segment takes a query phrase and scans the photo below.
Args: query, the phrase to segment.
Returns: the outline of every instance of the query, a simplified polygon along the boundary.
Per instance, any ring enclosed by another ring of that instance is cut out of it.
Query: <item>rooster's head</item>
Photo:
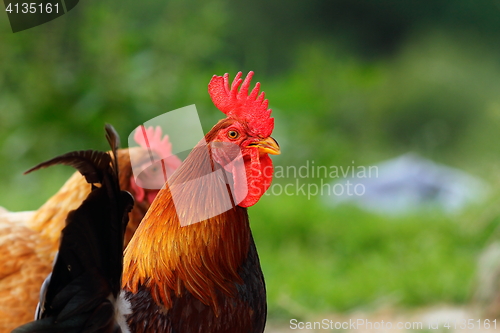
[[[273,166],[269,154],[275,155],[280,154],[280,149],[276,140],[271,137],[274,126],[274,118],[270,117],[271,111],[268,107],[268,102],[263,91],[259,95],[260,83],[256,84],[252,91],[248,94],[253,72],[249,72],[244,81],[240,78],[243,74],[239,71],[229,88],[229,75],[219,76],[214,75],[209,84],[208,91],[216,107],[228,116],[213,127],[209,140],[211,144],[224,144],[237,147],[243,162],[244,170],[236,170],[225,167],[227,171],[231,171],[236,192],[237,204],[243,207],[247,207],[255,204],[270,186],[273,173]],[[227,148],[225,154],[216,149],[214,155],[215,161],[227,160]],[[244,189],[244,195],[238,195],[238,184],[246,179],[246,185]]]

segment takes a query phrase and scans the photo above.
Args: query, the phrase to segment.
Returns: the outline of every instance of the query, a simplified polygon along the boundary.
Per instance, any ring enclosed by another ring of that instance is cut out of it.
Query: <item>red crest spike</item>
[[[248,92],[254,72],[250,71],[244,80],[240,79],[243,73],[239,72],[234,79],[229,90],[229,74],[227,73],[222,76],[213,76],[208,86],[208,91],[215,106],[229,117],[246,123],[252,133],[259,136],[266,137],[270,136],[274,127],[274,118],[270,117],[272,109],[268,109],[268,101],[265,97],[265,93],[261,92],[259,96],[260,83],[257,83],[248,96]]]

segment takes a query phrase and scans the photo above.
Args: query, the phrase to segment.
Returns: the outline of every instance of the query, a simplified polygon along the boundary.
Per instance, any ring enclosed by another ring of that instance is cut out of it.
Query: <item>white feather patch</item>
[[[121,291],[116,302],[111,294],[108,298],[114,305],[115,309],[115,322],[120,326],[122,333],[131,333],[131,332],[126,321],[126,316],[132,313],[131,304],[125,297],[124,291]]]

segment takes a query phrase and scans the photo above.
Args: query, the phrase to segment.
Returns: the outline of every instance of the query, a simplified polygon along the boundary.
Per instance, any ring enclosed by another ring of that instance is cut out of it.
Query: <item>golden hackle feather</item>
[[[168,184],[187,184],[181,194],[182,198],[176,198],[184,203],[181,208],[175,206],[168,186],[161,190],[152,205],[125,251],[123,280],[125,288],[135,294],[140,286],[145,286],[156,303],[168,309],[172,306],[172,297],[180,297],[184,288],[206,305],[212,306],[214,313],[219,314],[216,290],[220,290],[230,297],[234,297],[236,290],[234,283],[242,283],[237,270],[246,257],[250,240],[250,231],[246,209],[235,207],[224,213],[206,220],[186,226],[181,225],[177,214],[186,214],[187,219],[195,220],[196,210],[202,207],[219,204],[216,200],[210,204],[194,201],[201,196],[192,195],[196,191],[205,190],[212,186],[220,186],[220,191],[227,190],[225,181],[201,183],[188,181],[199,178],[207,173],[206,167],[209,163],[206,152],[207,146],[197,146],[191,153],[183,164],[172,177]],[[228,122],[221,122],[209,133],[215,133],[224,126],[228,126]],[[207,142],[212,139],[207,135]],[[189,214],[194,214],[190,219]]]

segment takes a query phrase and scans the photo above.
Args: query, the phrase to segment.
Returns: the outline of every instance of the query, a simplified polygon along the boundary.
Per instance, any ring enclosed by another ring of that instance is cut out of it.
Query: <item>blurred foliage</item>
[[[362,310],[370,311],[382,306],[414,307],[440,303],[462,304],[469,301],[476,281],[475,273],[477,256],[499,222],[497,218],[491,220],[482,212],[486,206],[472,208],[460,218],[445,216],[437,211],[425,214],[386,218],[350,207],[327,208],[314,198],[304,204],[304,197],[269,196],[261,200],[260,207],[251,208],[252,222],[267,283],[271,316],[279,318],[313,318],[315,314],[336,311]]]
[[[139,124],[162,113],[196,103],[205,132],[222,117],[209,100],[206,87],[211,75],[253,70],[267,94],[277,123],[274,135],[283,147],[283,154],[274,159],[278,166],[301,165],[312,159],[319,165],[368,165],[410,151],[482,176],[498,187],[499,154],[495,144],[500,141],[500,50],[498,45],[500,1],[445,0],[384,0],[378,1],[356,0],[270,1],[232,2],[225,0],[105,1],[85,0],[66,15],[47,24],[12,35],[5,15],[0,24],[0,177],[2,181],[1,205],[13,210],[35,209],[57,190],[72,171],[61,166],[24,177],[21,173],[36,163],[73,149],[106,149],[103,126],[107,121],[115,126],[124,139]],[[397,221],[349,209],[328,209],[307,197],[267,197],[251,209],[253,224],[269,286],[270,310],[277,314],[288,296],[306,308],[347,310],[389,296],[408,306],[440,301],[465,302],[468,287],[459,281],[473,277],[474,259],[487,239],[488,227],[468,232],[453,218],[434,215],[409,216]]]

